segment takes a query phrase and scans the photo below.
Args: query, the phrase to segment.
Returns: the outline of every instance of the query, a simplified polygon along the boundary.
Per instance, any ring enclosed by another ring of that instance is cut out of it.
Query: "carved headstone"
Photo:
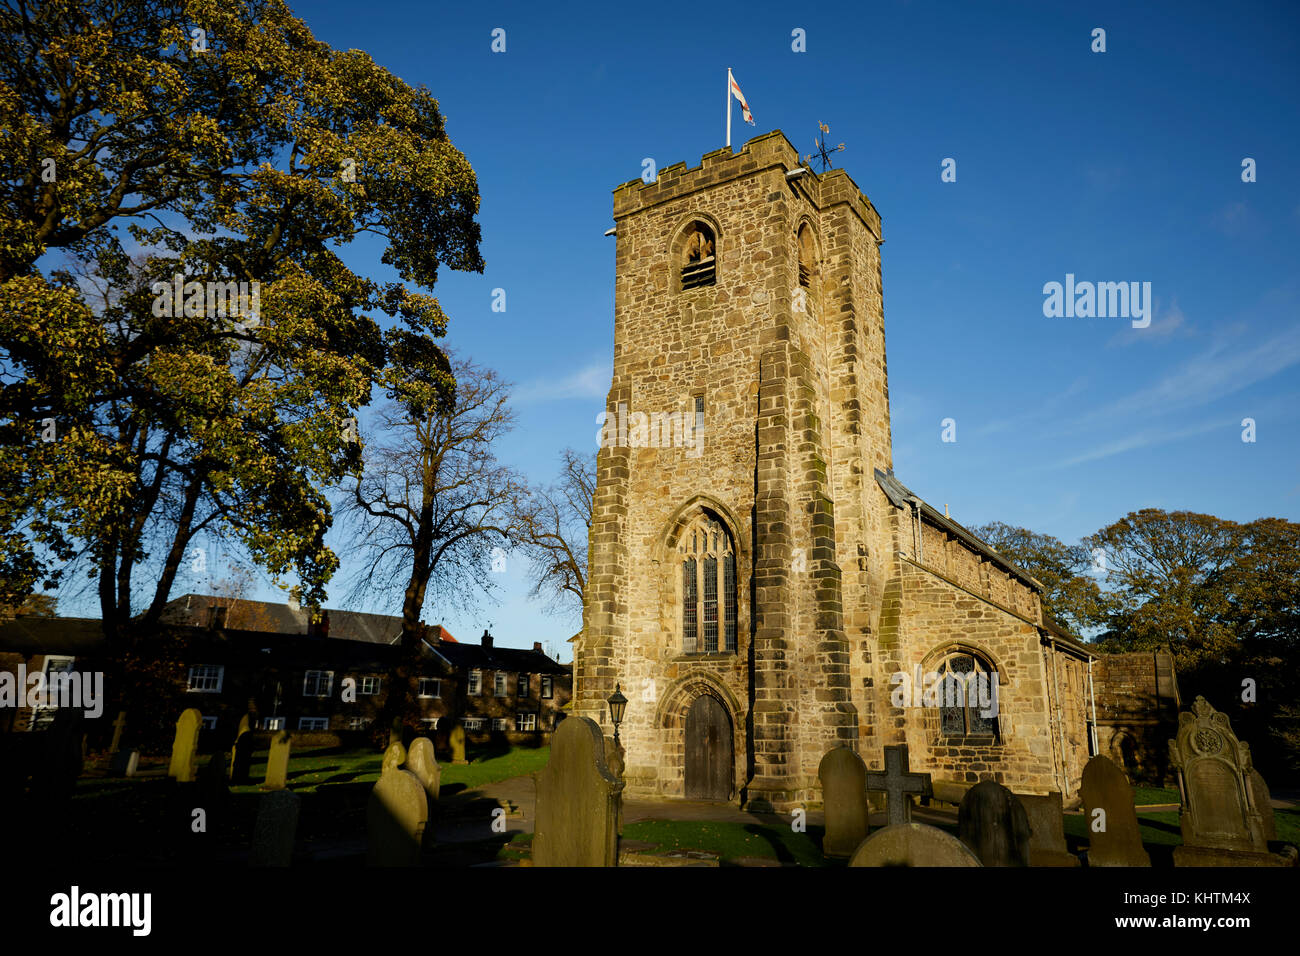
[[[109,750],[110,755],[116,755],[120,750],[122,737],[126,726],[126,711],[120,711],[113,722],[114,731]]]
[[[996,781],[986,780],[971,788],[962,800],[959,810],[959,834],[961,841],[970,847],[985,867],[1029,866],[1030,827],[1026,811],[1014,794]]]
[[[110,773],[117,776],[132,777],[136,775],[138,768],[139,751],[133,750],[119,750],[111,756],[109,769]]]
[[[79,708],[64,708],[58,709],[44,734],[40,759],[32,778],[32,793],[46,809],[70,800],[84,766],[84,712]]]
[[[367,807],[367,825],[368,843],[367,866],[419,866],[428,820],[428,799],[424,787],[418,777],[410,771],[396,768],[385,770],[372,790]]]
[[[251,865],[265,867],[282,867],[291,865],[301,802],[301,796],[287,790],[268,792],[261,796],[255,824],[250,860]]]
[[[1016,795],[1026,813],[1030,828],[1029,865],[1033,867],[1076,867],[1080,865],[1080,859],[1068,851],[1064,831],[1062,795],[1058,790],[1045,795]]]
[[[417,776],[424,787],[430,801],[438,801],[440,789],[440,769],[436,759],[432,741],[426,737],[418,737],[413,740],[407,753],[406,768]]]
[[[857,849],[849,862],[849,867],[980,867],[980,861],[964,843],[942,830],[918,823],[887,826],[867,837]]]
[[[838,747],[828,752],[821,760],[818,771],[823,797],[825,832],[823,840],[823,854],[828,857],[849,858],[868,835],[868,812],[866,790],[866,768],[858,754],[846,747]]]
[[[1085,822],[1089,836],[1088,863],[1089,867],[1110,866],[1150,867],[1150,859],[1142,844],[1131,787],[1122,771],[1106,756],[1098,754],[1090,759],[1083,772],[1080,791],[1085,812]]]
[[[179,782],[193,782],[196,778],[196,756],[199,733],[202,725],[202,716],[200,711],[190,707],[184,711],[177,720],[168,775]]]
[[[407,757],[406,747],[399,741],[394,741],[389,743],[383,755],[381,773],[399,769],[405,764]]]
[[[1270,790],[1265,780],[1257,770],[1252,768],[1248,778],[1250,786],[1252,801],[1255,808],[1260,815],[1263,834],[1266,840],[1271,841],[1277,840],[1276,828]]]
[[[1180,823],[1184,846],[1266,853],[1267,843],[1260,814],[1255,808],[1249,778],[1252,767],[1249,745],[1238,740],[1232,730],[1227,715],[1219,712],[1203,697],[1197,696],[1191,711],[1179,714],[1179,729],[1176,739],[1169,742],[1170,762],[1177,771],[1182,800]]]
[[[449,732],[449,744],[452,755],[452,764],[463,765],[467,763],[466,756],[465,731],[462,725],[458,724]]]
[[[249,784],[251,762],[255,744],[254,724],[252,715],[246,713],[240,720],[233,746],[231,763],[230,780],[232,784]]]
[[[605,757],[605,742],[599,726],[588,717],[572,717],[562,722],[553,734],[548,765],[536,774],[536,820],[532,849],[534,866],[615,866],[617,862],[619,820],[624,782],[609,769]]]
[[[275,790],[284,789],[287,784],[287,775],[291,749],[291,736],[288,730],[281,730],[273,732],[268,759],[265,780],[262,788],[266,790]]]
[[[929,773],[909,773],[909,758],[907,744],[884,746],[885,772],[868,771],[866,777],[866,789],[872,791],[884,791],[887,798],[887,821],[890,826],[899,825],[910,822],[911,794],[929,797],[932,793],[931,777]]]

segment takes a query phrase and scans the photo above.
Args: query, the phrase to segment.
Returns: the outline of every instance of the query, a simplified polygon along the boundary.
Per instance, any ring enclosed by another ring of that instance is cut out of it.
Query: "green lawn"
[[[1134,804],[1140,806],[1146,805],[1179,804],[1181,799],[1179,790],[1175,787],[1167,787],[1159,788],[1139,785],[1134,788]]]
[[[746,823],[649,820],[626,824],[622,839],[656,844],[656,848],[642,852],[661,854],[676,850],[693,850],[717,853],[724,862],[747,857],[772,859],[803,866],[818,867],[828,865],[820,850],[822,831],[821,827],[810,827],[807,833],[795,833],[789,826],[773,827],[757,823]]]

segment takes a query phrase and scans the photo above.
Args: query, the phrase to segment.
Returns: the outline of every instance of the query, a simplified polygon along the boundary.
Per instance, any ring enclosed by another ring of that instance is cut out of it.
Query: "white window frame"
[[[281,716],[279,717],[266,717],[262,719],[261,725],[261,730],[284,730],[285,718]]]
[[[463,725],[466,730],[481,730],[483,726],[483,718],[479,717],[467,717],[463,719]]]
[[[302,694],[307,697],[329,697],[332,693],[334,673],[332,670],[307,670],[304,675],[303,689]],[[314,674],[316,677],[316,692],[312,693],[307,690]],[[321,675],[324,675],[326,682],[324,693],[319,692],[320,688]]]
[[[359,731],[368,728],[372,722],[372,718],[366,717],[353,717],[349,719],[348,729],[354,731]]]
[[[418,696],[423,699],[434,699],[441,698],[441,678],[420,677],[419,680],[419,692]],[[425,693],[426,682],[432,682],[434,686],[434,693]]]
[[[431,730],[436,730],[439,722],[439,717],[427,717],[421,718],[421,722],[427,726]]]
[[[537,712],[520,712],[516,714],[516,731],[521,732],[532,732],[537,730]]]
[[[509,718],[503,717],[494,717],[492,720],[492,731],[510,731],[510,722]]]
[[[329,717],[307,717],[305,716],[298,719],[298,730],[311,730],[316,731],[329,729]]]
[[[499,698],[504,698],[509,696],[508,689],[508,673],[503,671],[498,671],[494,673],[494,689],[493,696]]]
[[[362,676],[358,681],[358,694],[365,696],[373,696],[378,694],[382,686],[382,678],[377,676],[369,675],[371,676]]]
[[[517,676],[517,696],[525,698],[531,695],[531,676],[529,673],[519,672]]]
[[[201,716],[201,728],[207,730],[213,730],[217,729],[218,723],[218,716]]]
[[[478,669],[473,669],[469,671],[467,694],[471,696],[483,695],[483,689],[482,672]]]
[[[189,667],[187,682],[187,693],[221,693],[224,681],[224,665],[206,664],[199,664]],[[196,679],[206,684],[214,675],[210,672],[215,670],[215,687],[195,686]]]
[[[542,675],[541,680],[541,699],[553,699],[554,695],[554,679],[552,675]]]

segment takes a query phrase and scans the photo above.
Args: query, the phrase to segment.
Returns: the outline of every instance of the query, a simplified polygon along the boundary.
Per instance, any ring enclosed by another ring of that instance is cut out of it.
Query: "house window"
[[[209,730],[214,730],[217,728],[218,720],[218,716],[203,716],[201,719],[202,729]]]
[[[224,665],[197,665],[189,668],[187,692],[213,693],[221,691],[224,674]]]
[[[319,731],[328,729],[328,718],[324,717],[300,717],[298,724],[298,730],[308,730]]]
[[[284,730],[285,722],[285,717],[268,717],[262,719],[262,730]]]
[[[363,730],[370,726],[373,718],[363,717],[351,717],[348,723],[348,729],[355,731]]]
[[[500,717],[492,719],[492,729],[495,731],[508,731],[510,728],[510,722],[508,718]]]
[[[437,717],[427,717],[421,719],[421,723],[428,729],[433,730],[437,729],[439,718]]]
[[[714,285],[716,281],[716,259],[715,236],[711,228],[702,222],[696,221],[689,225],[683,235],[683,242],[679,262],[681,289],[684,291],[701,287]]]
[[[480,670],[471,670],[469,674],[467,694],[471,696],[476,696],[482,694],[482,675]]]
[[[544,699],[553,699],[553,677],[544,674],[541,678],[541,697]]]
[[[527,732],[536,730],[536,713],[528,712],[516,713],[516,731]]]
[[[519,673],[517,681],[517,696],[521,698],[527,698],[531,692],[529,675],[525,673]]]
[[[681,534],[678,550],[681,558],[682,588],[682,643],[684,654],[735,652],[737,637],[737,606],[735,556],[730,537],[724,525],[702,512]]]
[[[467,717],[463,719],[463,725],[466,730],[480,730],[483,728],[484,722],[482,718],[472,717]]]
[[[312,670],[305,673],[303,689],[303,696],[320,697],[328,697],[332,691],[333,671],[324,671]]]
[[[366,676],[359,679],[358,692],[361,695],[370,696],[377,695],[380,691],[382,678],[375,676]]]
[[[799,286],[806,288],[810,288],[815,271],[816,251],[811,228],[805,222],[798,231],[798,258]]]
[[[994,685],[998,678],[996,668],[979,656],[962,650],[947,654],[934,671],[939,675],[940,734],[944,736],[998,736],[997,697]]]
[[[506,673],[502,672],[496,672],[494,676],[494,696],[499,697],[504,697],[508,696],[507,679]]]
[[[419,682],[419,697],[424,698],[437,698],[441,696],[440,685],[440,679],[420,677]]]

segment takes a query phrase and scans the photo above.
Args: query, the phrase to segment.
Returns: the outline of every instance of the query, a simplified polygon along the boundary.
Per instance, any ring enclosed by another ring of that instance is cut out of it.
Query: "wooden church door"
[[[731,797],[734,769],[733,736],[730,718],[724,706],[713,696],[705,694],[696,699],[691,706],[686,719],[685,796],[689,799],[727,801]]]

